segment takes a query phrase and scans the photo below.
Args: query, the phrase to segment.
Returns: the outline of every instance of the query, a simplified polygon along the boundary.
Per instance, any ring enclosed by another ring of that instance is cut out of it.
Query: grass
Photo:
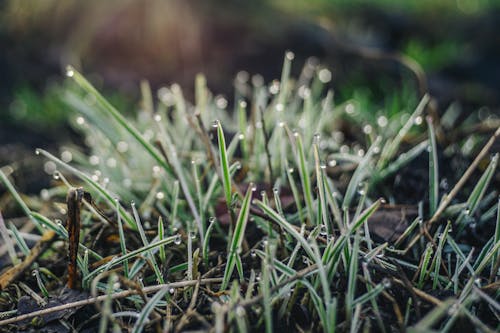
[[[484,136],[469,133],[467,125],[457,126],[450,116],[447,124],[427,117],[428,94],[423,96],[418,104],[400,106],[410,112],[373,117],[355,99],[337,104],[317,73],[325,68],[315,68],[314,75],[302,78],[300,87],[290,75],[293,53],[285,54],[282,79],[269,85],[246,83],[248,91],[231,107],[210,93],[202,76],[196,78],[195,105],[188,103],[178,85],[160,88],[158,100],[146,83],[140,84],[143,101],[135,119],[125,117],[102,96],[84,76],[69,66],[67,79],[75,82],[62,92],[62,99],[73,111],[73,124],[89,142],[87,155],[76,148],[64,148],[73,158],[61,158],[40,148],[37,153],[56,164],[58,174],[46,199],[27,198],[17,191],[12,179],[0,170],[0,181],[36,229],[27,233],[7,220],[0,219],[0,235],[7,240],[2,247],[17,275],[0,274],[1,295],[0,331],[16,329],[22,320],[30,319],[32,325],[63,309],[74,315],[57,319],[60,324],[77,329],[149,331],[274,331],[288,329],[300,331],[353,332],[362,330],[423,332],[428,330],[455,331],[457,323],[467,322],[480,332],[500,330],[498,284],[500,229],[498,194],[492,187],[497,171],[498,154],[488,159],[489,142],[463,178],[448,189],[440,189],[440,180],[446,175],[451,183],[456,178],[443,173],[442,157],[452,161],[468,141],[484,142]],[[15,287],[21,283],[45,300],[58,296],[65,285],[66,243],[73,239],[56,219],[65,219],[66,212],[59,212],[66,191],[79,185],[89,192],[82,205],[78,260],[82,289],[75,291],[85,299],[70,299],[59,307],[36,309],[22,316],[14,311],[19,297],[27,293]],[[418,216],[410,219],[396,241],[376,235],[377,212],[388,213],[401,195],[392,190],[392,178],[416,166],[421,158],[429,158],[423,167],[428,179],[413,179],[423,185],[422,197],[411,207],[420,207]],[[439,134],[448,126],[468,134],[450,143],[439,139]],[[52,231],[51,241],[29,248],[27,241]],[[340,124],[347,124],[358,139],[350,142],[340,136]],[[469,233],[492,229],[482,236],[483,244],[479,249]],[[93,303],[85,311],[75,315],[73,309]],[[36,246],[43,249],[33,256]],[[94,314],[99,321],[88,321]]]

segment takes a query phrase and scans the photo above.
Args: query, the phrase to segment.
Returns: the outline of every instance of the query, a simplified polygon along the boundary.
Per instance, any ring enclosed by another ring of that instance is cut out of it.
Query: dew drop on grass
[[[290,174],[294,172],[294,168],[289,168],[288,171]]]
[[[43,189],[40,191],[40,195],[42,199],[42,200],[46,201],[50,199],[50,194],[48,190],[47,189]]]
[[[36,155],[40,155],[40,150],[38,149],[36,149],[35,152]]]
[[[279,93],[280,87],[280,82],[277,80],[273,80],[270,86],[269,87],[269,93],[273,95],[275,95]]]
[[[197,236],[196,232],[192,231],[189,233],[190,238],[193,240],[195,240]]]
[[[182,241],[181,236],[182,235],[178,234],[175,236],[174,243],[176,245],[180,245]]]
[[[89,163],[92,165],[98,165],[100,161],[100,158],[96,155],[91,155],[89,158]]]
[[[243,307],[242,306],[238,306],[236,309],[236,315],[239,317],[244,317],[245,315],[245,311]]]
[[[254,192],[257,190],[257,186],[255,184],[251,183],[250,186],[251,191]]]
[[[238,139],[241,141],[245,139],[245,135],[240,133],[238,136]]]
[[[211,223],[215,222],[216,218],[212,216],[210,217],[209,218],[209,223]]]
[[[124,141],[119,141],[116,146],[117,151],[121,153],[125,153],[128,149],[128,143]]]
[[[69,65],[66,69],[66,76],[69,77],[73,77],[74,75],[74,71],[72,67],[70,66]]]
[[[280,112],[284,110],[284,105],[281,103],[277,103],[275,107],[276,111]]]
[[[162,118],[161,115],[157,114],[154,116],[154,120],[157,122],[161,122]]]
[[[318,73],[318,77],[321,82],[325,84],[326,83],[330,82],[332,78],[332,74],[331,71],[325,68],[322,68]]]
[[[276,195],[278,195],[279,191],[279,189],[275,187],[273,189],[273,193]]]
[[[386,288],[390,288],[392,284],[390,279],[386,278],[385,277],[382,281],[382,283],[385,289]]]
[[[132,200],[130,203],[131,206],[134,207],[135,207],[136,203],[135,205],[135,201]]]
[[[351,114],[355,112],[354,111],[355,109],[353,104],[351,103],[347,103],[345,107],[345,110],[347,114]]]
[[[75,121],[76,121],[77,124],[80,125],[80,126],[85,124],[85,118],[81,116],[78,116]]]
[[[423,117],[419,116],[415,118],[414,123],[416,125],[421,125],[423,122]]]
[[[66,150],[61,153],[61,160],[66,163],[67,163],[71,162],[72,158],[72,153],[69,151]]]
[[[363,128],[363,132],[366,134],[371,134],[373,130],[372,126],[368,124],[366,125],[364,125]]]
[[[157,200],[161,200],[165,198],[165,194],[164,193],[160,191],[161,192],[157,192],[155,196]]]
[[[386,127],[388,125],[388,121],[387,117],[382,115],[377,118],[377,122],[378,126],[382,127]]]
[[[52,173],[53,175],[56,170],[57,166],[54,162],[50,161],[48,161],[44,163],[44,170],[47,174],[51,175]]]
[[[256,258],[257,256],[257,254],[255,250],[251,250],[250,252],[250,256],[253,258]]]
[[[53,175],[53,179],[58,180],[60,179],[60,175],[59,172],[55,171],[54,171]]]
[[[217,128],[219,126],[220,122],[219,120],[214,120],[212,124],[213,129],[214,128]]]

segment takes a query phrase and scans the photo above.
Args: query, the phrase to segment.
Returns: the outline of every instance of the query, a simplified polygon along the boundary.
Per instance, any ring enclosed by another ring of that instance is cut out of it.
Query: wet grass
[[[499,133],[497,118],[482,122],[491,138],[470,131],[471,123],[457,124],[449,114],[445,123],[428,107],[431,97],[424,94],[417,105],[400,105],[410,112],[372,114],[355,99],[335,105],[332,91],[328,91],[326,69],[308,63],[298,80],[289,76],[293,53],[285,54],[282,79],[265,85],[257,80],[239,79],[234,106],[221,96],[211,94],[202,75],[196,79],[195,105],[186,100],[179,85],[161,88],[155,96],[147,84],[141,84],[142,102],[135,118],[126,118],[107,101],[82,74],[69,66],[67,75],[75,84],[64,90],[62,99],[74,111],[72,123],[86,139],[88,154],[76,148],[63,148],[60,157],[40,149],[36,152],[52,164],[54,188],[44,190],[40,199],[29,198],[19,193],[3,167],[0,171],[0,181],[28,219],[21,225],[0,218],[0,235],[7,240],[1,247],[6,269],[0,276],[0,331],[54,325],[68,329],[151,331],[277,331],[281,330],[343,332],[372,331],[453,331],[461,324],[481,332],[499,330],[500,203],[492,182],[498,184],[498,154],[488,154]],[[420,199],[406,206],[418,211],[417,216],[406,217],[396,200],[406,193],[394,193],[392,179],[424,161],[424,178],[402,179],[422,186]],[[67,295],[67,242],[79,249],[75,259],[79,282],[71,297]],[[396,238],[382,236],[376,225],[392,223],[376,217],[375,212],[395,213],[403,227]],[[445,174],[439,160],[453,161],[459,156],[468,158],[470,164],[463,176]],[[64,228],[73,206],[80,207],[80,236],[78,240]],[[21,296],[43,301],[58,300],[58,305],[24,307]],[[76,202],[63,202],[67,191],[80,187],[83,194]],[[453,128],[460,140],[446,141],[442,133]],[[29,232],[18,230],[27,224],[35,226]],[[475,150],[468,147],[471,141],[482,143]],[[451,182],[448,187],[441,186],[444,176]]]

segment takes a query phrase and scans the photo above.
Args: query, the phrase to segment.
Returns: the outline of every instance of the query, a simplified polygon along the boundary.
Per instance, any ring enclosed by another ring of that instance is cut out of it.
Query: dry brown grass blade
[[[22,262],[17,265],[12,267],[0,276],[0,290],[3,290],[19,277],[25,270],[29,268],[32,264],[48,247],[54,239],[57,233],[51,230],[47,230],[42,236],[42,237],[37,243],[30,251],[30,253]]]

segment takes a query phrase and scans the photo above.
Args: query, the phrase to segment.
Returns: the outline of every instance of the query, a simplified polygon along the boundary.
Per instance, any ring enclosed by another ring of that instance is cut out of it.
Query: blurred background
[[[195,74],[202,72],[206,75],[209,88],[215,93],[225,94],[231,105],[235,75],[245,79],[259,73],[266,82],[280,77],[281,67],[286,49],[295,53],[293,75],[298,75],[306,62],[318,62],[331,71],[336,103],[361,95],[373,109],[398,104],[398,100],[416,100],[427,89],[435,97],[437,110],[443,110],[452,105],[468,111],[483,108],[483,116],[497,115],[500,104],[500,39],[499,28],[500,1],[496,0],[365,0],[255,0],[251,1],[237,0],[111,0],[105,1],[3,0],[0,5],[0,166],[13,162],[31,165],[34,146],[51,147],[76,138],[66,121],[68,112],[57,96],[64,80],[64,68],[70,63],[88,76],[118,108],[125,112],[133,112],[138,105],[139,81],[147,78],[153,89],[176,82],[180,84],[189,98],[192,94]]]

